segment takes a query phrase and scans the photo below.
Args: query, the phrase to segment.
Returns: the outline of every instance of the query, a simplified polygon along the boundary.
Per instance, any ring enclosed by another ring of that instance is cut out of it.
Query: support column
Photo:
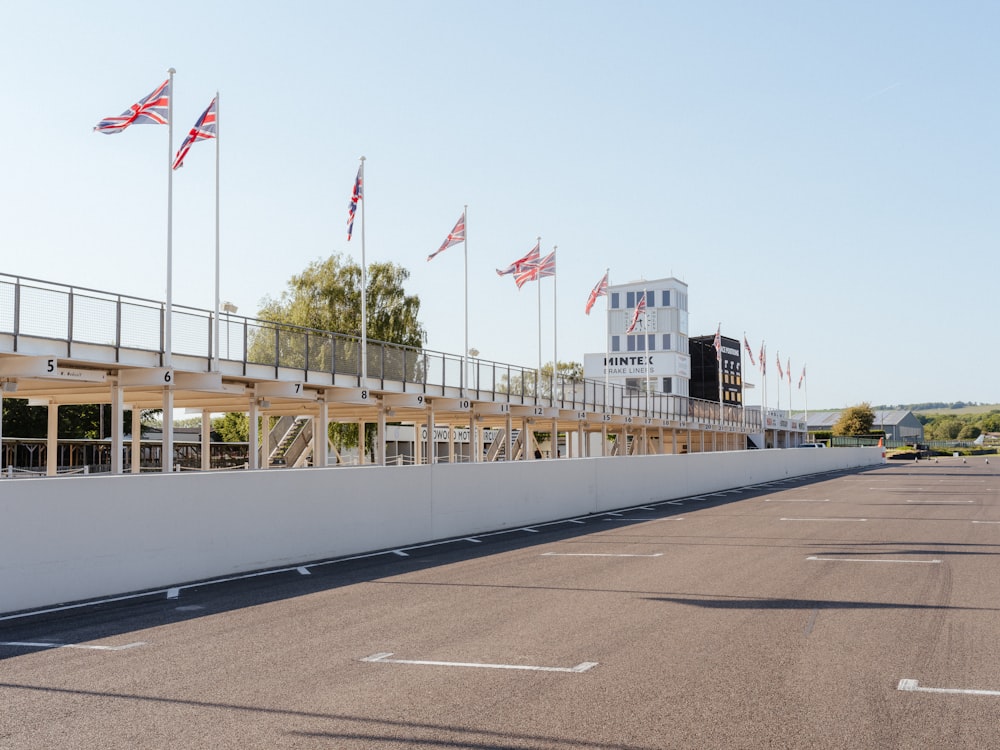
[[[455,437],[453,424],[449,422],[447,425],[448,449],[449,463],[455,463]]]
[[[607,424],[602,422],[601,437],[601,456],[606,458],[607,454]]]
[[[380,399],[378,411],[377,438],[378,464],[383,467],[386,466],[386,416],[384,404]]]
[[[115,382],[111,389],[111,467],[111,474],[118,475],[123,474],[124,456],[123,413],[123,388]]]
[[[415,421],[413,426],[414,430],[414,464],[419,465],[423,463],[424,450],[426,445],[426,439],[421,437],[420,431],[422,426],[421,421]]]
[[[55,402],[50,400],[47,409],[47,451],[46,472],[47,476],[56,476],[58,464],[58,406]]]
[[[524,454],[524,460],[534,460],[534,439],[533,430],[528,418],[524,417],[522,420],[522,442]]]
[[[260,414],[257,399],[255,398],[251,400],[248,415],[249,428],[248,443],[248,465],[249,469],[254,470],[260,468],[258,445],[260,438],[259,418]]]
[[[358,419],[358,465],[361,466],[366,464],[365,444],[366,440],[365,437],[366,423],[363,417]]]
[[[269,413],[267,409],[260,409],[261,433],[260,468],[266,470],[271,468],[270,463],[271,442],[270,437],[271,430]]]
[[[141,463],[142,459],[141,446],[141,411],[137,406],[133,405],[132,412],[132,423],[131,432],[132,436],[131,445],[131,465],[130,469],[132,474],[137,474],[141,473]]]
[[[329,452],[328,444],[329,426],[329,405],[326,399],[326,394],[324,393],[319,405],[319,414],[313,432],[313,465],[323,467],[328,466]]]
[[[162,423],[163,427],[162,440],[161,471],[165,473],[174,472],[174,446],[173,423],[174,393],[168,385],[163,390]]]
[[[478,431],[474,412],[470,410],[469,427],[469,461],[473,463],[478,463],[481,459],[481,449],[479,440],[477,438]]]
[[[551,443],[552,458],[559,458],[558,422],[558,418],[553,418],[552,422]],[[569,433],[567,433],[567,452],[569,447]]]
[[[0,386],[0,471],[2,471],[4,467],[3,462],[4,456],[2,434],[3,436],[3,386]]]
[[[206,409],[202,409],[201,436],[201,469],[208,472],[211,468],[211,412]]]
[[[436,443],[434,435],[434,414],[433,405],[429,404],[426,408],[428,428],[427,431],[427,454],[428,464],[433,465],[437,461],[436,450]]]
[[[505,428],[506,426],[505,438],[507,442],[505,449],[505,461],[509,461],[513,460],[513,447],[514,441],[512,431],[513,433],[512,425],[513,426],[512,418],[508,410],[505,416]]]

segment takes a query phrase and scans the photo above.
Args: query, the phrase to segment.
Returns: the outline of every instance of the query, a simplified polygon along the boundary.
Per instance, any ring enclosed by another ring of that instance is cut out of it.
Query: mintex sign
[[[690,377],[690,358],[674,352],[653,352],[597,354],[585,354],[584,363],[584,377],[591,379],[602,379],[606,376],[614,378],[659,377],[671,376]]]

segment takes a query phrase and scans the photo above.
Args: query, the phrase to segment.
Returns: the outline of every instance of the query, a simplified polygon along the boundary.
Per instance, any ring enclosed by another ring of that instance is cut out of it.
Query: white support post
[[[204,408],[202,411],[201,436],[201,469],[208,472],[211,468],[211,412]]]
[[[267,409],[260,409],[261,425],[260,469],[270,469],[270,454],[271,450],[270,437],[270,417]]]
[[[317,422],[314,426],[313,438],[314,442],[313,451],[313,465],[323,467],[328,466],[329,453],[328,446],[329,424],[329,405],[324,394],[323,399],[320,403],[319,413]]]
[[[248,419],[249,423],[248,468],[252,470],[260,468],[258,445],[260,438],[259,418],[260,414],[256,397],[252,398],[249,405]]]
[[[161,469],[163,473],[169,473],[173,471],[174,451],[173,418],[174,392],[170,386],[166,386],[163,390],[162,425],[163,426],[162,439]]]
[[[123,388],[115,382],[111,388],[111,466],[111,474],[118,475],[123,473],[124,454],[123,447],[124,438],[123,431]]]
[[[378,463],[381,466],[386,466],[386,416],[384,403],[380,400],[378,410],[377,439]]]
[[[130,469],[132,474],[139,474],[141,471],[142,451],[141,446],[141,410],[137,407],[133,405],[132,412],[132,423],[131,432],[132,436],[131,445],[131,465]]]
[[[53,401],[49,401],[47,412],[47,451],[46,472],[47,476],[56,476],[58,465],[58,405]]]

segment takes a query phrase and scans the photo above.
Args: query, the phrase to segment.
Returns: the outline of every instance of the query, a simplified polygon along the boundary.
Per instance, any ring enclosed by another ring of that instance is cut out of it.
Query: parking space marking
[[[972,523],[975,524],[1000,524],[1000,521],[985,521],[973,520]]]
[[[472,668],[553,672],[576,673],[586,672],[599,664],[596,662],[583,662],[573,667],[553,667],[526,665],[496,664],[483,663],[393,659],[387,658],[393,655],[391,652],[379,653],[360,659],[364,662],[375,663],[386,663],[412,665]]]
[[[296,568],[297,572],[301,575],[311,575],[311,573],[308,569],[308,568],[304,566],[299,566],[301,567]]]
[[[913,500],[907,499],[906,502],[916,504],[971,504],[977,502],[971,500],[959,501],[937,500]]]
[[[898,563],[921,564],[939,564],[943,561],[938,559],[928,560],[912,560],[890,559],[874,559],[852,558],[833,558],[814,556],[805,558],[810,561],[856,562],[867,563]]]
[[[643,554],[609,553],[570,553],[549,552],[545,553],[541,553],[540,556],[560,556],[583,557],[627,557],[640,558],[661,557],[665,553]]]
[[[817,521],[840,522],[866,522],[868,518],[810,518],[788,517],[781,517],[779,521]]]
[[[146,642],[136,642],[120,646],[111,646],[76,644],[72,644],[53,642],[10,641],[12,642],[0,642],[0,646],[4,646],[34,648],[47,648],[51,649],[60,648],[105,651],[121,651],[147,645]]]
[[[965,689],[949,688],[936,688],[920,687],[918,681],[913,679],[901,679],[897,687],[898,691],[952,694],[977,695],[986,696],[1000,696],[1000,691],[994,690]]]
[[[804,502],[808,503],[813,502],[830,502],[829,499],[793,499],[771,498],[765,498],[763,502]]]
[[[601,519],[605,522],[644,522],[667,521],[679,521],[685,519],[682,517],[655,518],[649,517],[624,517],[622,518],[607,518]]]

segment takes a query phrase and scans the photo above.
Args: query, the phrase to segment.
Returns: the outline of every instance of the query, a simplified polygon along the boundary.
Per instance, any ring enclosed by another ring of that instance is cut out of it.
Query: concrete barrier
[[[50,478],[0,480],[0,614],[143,590],[165,588],[181,583],[532,524],[825,471],[875,465],[882,461],[878,447],[820,450],[773,450],[674,455],[380,468],[372,467]]]

